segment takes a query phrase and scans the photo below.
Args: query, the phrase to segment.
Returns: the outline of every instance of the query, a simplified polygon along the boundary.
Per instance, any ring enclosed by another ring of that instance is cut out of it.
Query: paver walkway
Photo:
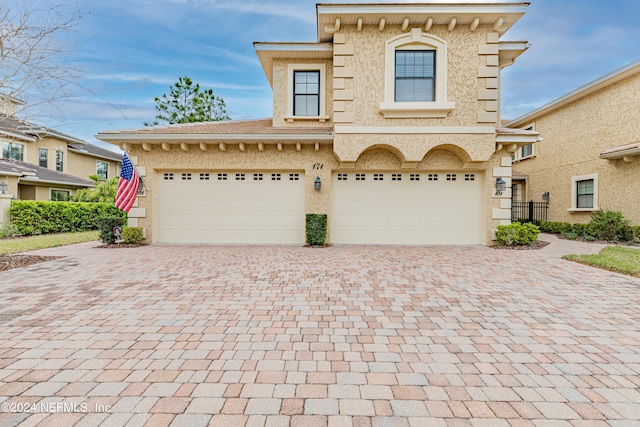
[[[413,427],[434,426],[640,426],[640,280],[572,263],[540,251],[508,251],[479,247],[410,247],[340,246],[327,248],[222,246],[154,246],[131,249],[98,249],[89,243],[36,252],[64,258],[0,274],[0,425],[87,426],[103,425],[312,427],[319,426]]]

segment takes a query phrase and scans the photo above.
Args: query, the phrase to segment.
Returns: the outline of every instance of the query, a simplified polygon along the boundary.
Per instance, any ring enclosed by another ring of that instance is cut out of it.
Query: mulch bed
[[[48,261],[59,258],[55,256],[47,256],[25,255],[20,255],[0,254],[0,271],[5,271],[11,269],[28,266],[34,264],[43,262]]]
[[[539,240],[535,240],[531,245],[515,245],[511,246],[503,245],[495,245],[489,246],[494,249],[515,250],[537,250],[541,249],[550,244],[550,242],[543,241]]]

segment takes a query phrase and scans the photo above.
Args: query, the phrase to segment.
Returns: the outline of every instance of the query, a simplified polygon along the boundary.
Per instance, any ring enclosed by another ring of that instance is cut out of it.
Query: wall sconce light
[[[502,177],[498,177],[496,180],[496,195],[502,195],[502,192],[505,191],[506,187],[506,182]]]
[[[320,191],[321,189],[321,180],[319,176],[316,176],[314,183],[314,188],[316,191]]]
[[[0,182],[0,194],[5,195],[8,188],[8,184],[7,183],[3,181],[4,182]]]
[[[549,201],[550,193],[548,192],[544,192],[542,195],[542,200],[547,201]]]

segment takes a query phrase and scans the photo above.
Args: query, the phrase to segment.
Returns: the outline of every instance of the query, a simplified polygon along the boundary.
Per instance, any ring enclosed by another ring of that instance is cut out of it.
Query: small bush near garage
[[[558,222],[542,221],[540,224],[540,231],[547,233],[556,234],[568,233],[573,232],[573,225],[569,223],[565,222]]]
[[[588,225],[588,234],[600,240],[615,241],[629,241],[633,239],[634,232],[630,225],[628,220],[624,217],[622,213],[618,211],[597,211],[592,213],[591,219]]]
[[[507,246],[520,245],[531,245],[537,238],[540,231],[539,227],[531,223],[520,224],[519,222],[515,222],[508,225],[498,226],[496,233],[496,240],[500,243]]]
[[[107,244],[111,244],[115,243],[115,236],[113,231],[115,227],[123,227],[126,221],[126,219],[121,216],[105,216],[98,219],[99,224],[100,238],[103,243]]]
[[[122,234],[122,238],[126,244],[134,244],[138,243],[143,240],[143,233],[142,228],[136,227],[128,227],[123,229]]]
[[[309,245],[324,245],[326,240],[327,228],[327,214],[306,214],[306,243]]]
[[[124,219],[127,215],[109,203],[90,203],[13,200],[9,209],[10,217],[10,223],[17,233],[24,236],[54,233],[84,231],[95,230],[99,228],[98,219],[105,216],[117,216]]]

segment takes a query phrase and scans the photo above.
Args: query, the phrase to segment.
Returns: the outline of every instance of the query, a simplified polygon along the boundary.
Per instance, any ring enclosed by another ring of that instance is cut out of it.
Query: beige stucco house
[[[508,128],[536,130],[544,137],[534,145],[521,147],[515,154],[513,168],[519,173],[514,181],[514,194],[522,200],[541,201],[545,192],[549,196],[548,220],[575,223],[589,222],[591,212],[599,209],[621,211],[634,225],[640,225],[640,123],[637,116],[640,109],[640,59],[581,87],[509,123]]]
[[[129,214],[130,225],[144,227],[149,242],[188,243],[305,243],[305,213],[327,213],[330,243],[405,244],[488,244],[496,226],[510,222],[511,154],[521,145],[538,141],[537,132],[499,128],[500,69],[509,65],[527,48],[526,42],[502,41],[503,34],[525,13],[528,2],[497,2],[478,4],[317,4],[317,41],[294,43],[260,42],[253,44],[273,92],[273,117],[268,119],[177,125],[101,132],[97,137],[126,149],[144,180],[145,191]],[[495,183],[507,183],[502,192]]]
[[[12,104],[5,101],[5,109],[0,114],[0,182],[8,185],[4,193],[21,200],[66,200],[78,189],[93,186],[93,182],[87,178],[91,175],[98,175],[104,179],[118,177],[121,158],[121,154],[85,142],[72,136],[50,128],[40,126],[17,118],[13,113]]]

